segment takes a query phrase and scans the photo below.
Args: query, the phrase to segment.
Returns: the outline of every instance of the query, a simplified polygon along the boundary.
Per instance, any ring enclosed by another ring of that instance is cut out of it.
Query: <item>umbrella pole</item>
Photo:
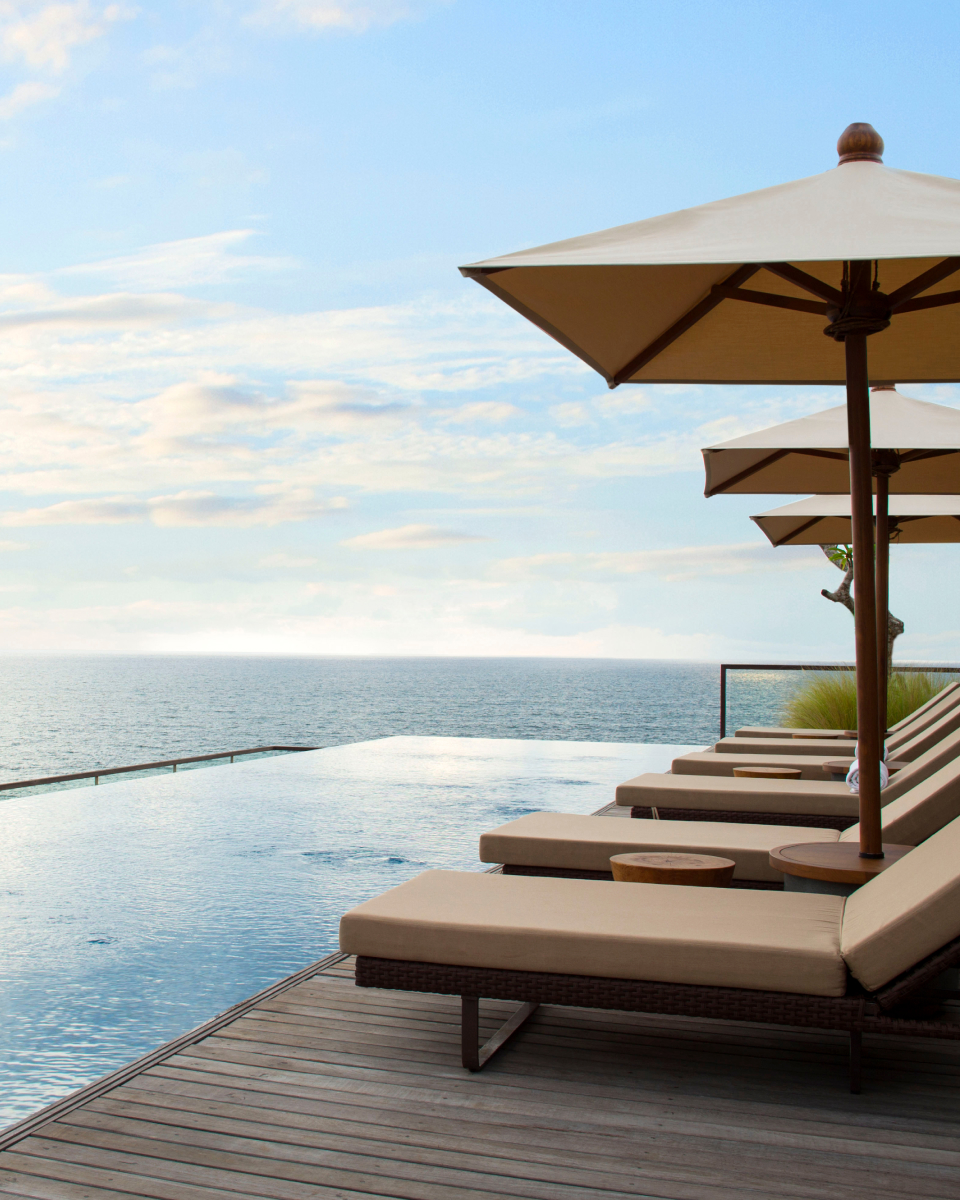
[[[846,381],[855,603],[856,675],[858,726],[860,857],[883,858],[880,822],[880,759],[875,582],[874,575],[874,532],[866,333],[852,330],[845,334]]]
[[[889,520],[888,509],[889,475],[881,469],[876,475],[876,606],[878,697],[879,718],[878,725],[881,748],[886,738],[889,677],[888,679],[888,619],[889,597]]]

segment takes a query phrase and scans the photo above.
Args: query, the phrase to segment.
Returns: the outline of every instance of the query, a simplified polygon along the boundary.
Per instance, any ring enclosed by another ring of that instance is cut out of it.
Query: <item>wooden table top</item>
[[[768,766],[740,766],[732,768],[734,777],[745,778],[792,779],[800,779],[802,774],[799,768]]]
[[[823,769],[828,773],[848,773],[851,765],[854,759],[849,757],[826,761],[823,764]],[[889,760],[885,765],[891,775],[911,764],[906,760]]]
[[[883,844],[884,859],[860,858],[858,841],[825,843],[821,842],[782,845],[770,851],[769,862],[774,869],[785,874],[835,883],[861,885],[875,877],[910,852],[914,847],[897,844]]]
[[[668,851],[664,852],[639,852],[614,855],[610,860],[614,881],[641,882],[695,886],[729,886],[736,864],[730,859],[704,854]]]

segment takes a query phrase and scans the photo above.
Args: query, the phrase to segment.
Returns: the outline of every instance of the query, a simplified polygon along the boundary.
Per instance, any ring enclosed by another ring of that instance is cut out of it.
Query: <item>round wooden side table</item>
[[[860,858],[858,842],[820,842],[783,845],[769,851],[770,866],[784,875],[784,888],[788,891],[804,891],[846,896],[878,875],[910,852],[914,847],[897,844],[883,844],[884,859]]]
[[[638,852],[613,855],[610,860],[614,881],[721,887],[728,887],[735,869],[735,862],[721,857],[702,854],[678,852]]]
[[[733,776],[739,778],[791,779],[800,779],[802,775],[801,769],[784,767],[768,766],[741,766],[733,768]]]
[[[840,782],[844,781],[852,763],[853,758],[837,758],[823,763],[823,770],[834,781]],[[909,764],[906,760],[891,760],[885,763],[891,776]]]

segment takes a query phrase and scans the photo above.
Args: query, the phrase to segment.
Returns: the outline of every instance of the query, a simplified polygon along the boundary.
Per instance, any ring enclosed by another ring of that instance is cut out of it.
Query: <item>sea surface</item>
[[[719,735],[719,667],[687,662],[562,659],[321,658],[187,656],[0,656],[0,782],[271,744],[330,746],[399,734],[674,744],[705,744]],[[799,682],[800,673],[736,672],[728,677],[728,726],[775,720],[785,695]]]

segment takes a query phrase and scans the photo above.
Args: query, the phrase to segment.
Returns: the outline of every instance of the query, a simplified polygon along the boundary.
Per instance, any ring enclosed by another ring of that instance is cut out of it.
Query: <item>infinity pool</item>
[[[336,948],[338,918],[349,907],[430,867],[481,869],[475,850],[481,831],[534,810],[588,813],[613,800],[614,785],[644,770],[663,770],[690,746],[452,738],[395,737],[295,755],[0,802],[4,833],[0,847],[0,1012],[0,1124],[17,1119],[142,1054]]]

